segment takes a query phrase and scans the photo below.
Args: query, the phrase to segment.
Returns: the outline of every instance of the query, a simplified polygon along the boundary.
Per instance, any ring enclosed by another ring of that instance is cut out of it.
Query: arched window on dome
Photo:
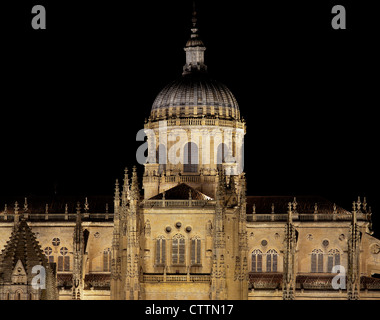
[[[222,143],[218,145],[217,152],[217,157],[216,162],[217,160],[217,166],[218,170],[222,170],[223,168],[223,163],[226,163],[226,160],[228,156],[228,148],[225,143]]]
[[[253,251],[251,257],[251,271],[254,272],[262,272],[262,251],[261,251],[258,249],[257,249]]]
[[[166,171],[167,158],[166,153],[166,149],[165,145],[161,144],[158,146],[156,158],[159,165],[158,172],[158,174],[161,174]]]
[[[323,251],[319,249],[316,249],[312,251],[311,258],[311,272],[314,273],[323,273]]]
[[[184,172],[190,173],[194,173],[198,172],[198,165],[199,161],[198,154],[198,148],[196,144],[192,142],[190,142],[185,145],[184,150]]]

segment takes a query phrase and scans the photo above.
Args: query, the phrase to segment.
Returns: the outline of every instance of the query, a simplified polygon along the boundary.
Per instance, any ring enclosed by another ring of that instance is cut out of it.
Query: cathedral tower
[[[241,174],[243,170],[243,159],[242,152],[245,129],[245,123],[240,116],[238,104],[233,94],[225,85],[211,78],[207,70],[204,57],[206,48],[199,36],[197,24],[197,12],[193,10],[191,35],[184,49],[186,53],[186,63],[183,68],[183,73],[181,77],[167,85],[158,95],[153,104],[150,116],[145,126],[145,130],[148,140],[148,157],[143,180],[144,198],[148,199],[181,183],[185,183],[214,199],[217,186],[217,170],[225,169],[227,175],[234,174]]]

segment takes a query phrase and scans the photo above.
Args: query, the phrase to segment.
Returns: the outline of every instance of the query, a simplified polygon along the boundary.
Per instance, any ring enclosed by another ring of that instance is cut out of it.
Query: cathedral
[[[166,86],[157,96],[144,126],[148,156],[142,163],[144,167],[143,177],[139,178],[135,167],[131,170],[126,169],[122,181],[116,181],[114,196],[79,198],[70,197],[6,199],[7,203],[0,203],[0,300],[297,300],[335,300],[380,299],[380,241],[372,236],[371,209],[365,199],[357,198],[349,211],[319,196],[250,196],[246,194],[246,177],[244,171],[244,138],[246,126],[235,97],[227,87],[210,76],[204,58],[206,49],[197,29],[197,16],[194,9],[190,37],[185,47],[186,62],[179,78]]]

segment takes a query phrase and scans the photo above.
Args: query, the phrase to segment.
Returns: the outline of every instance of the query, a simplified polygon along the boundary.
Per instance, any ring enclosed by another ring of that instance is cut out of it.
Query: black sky
[[[3,198],[12,195],[79,195],[112,194],[115,179],[122,177],[124,167],[136,165],[135,154],[140,142],[136,142],[135,136],[149,114],[154,98],[165,85],[180,75],[185,58],[183,48],[190,34],[191,1],[106,1],[29,1],[6,5],[1,25],[3,32],[1,138],[0,192]],[[373,4],[367,1],[287,1],[228,1],[204,0],[197,3],[201,37],[206,45],[206,62],[213,77],[226,84],[236,96],[247,125],[245,167],[250,195],[321,195],[348,209],[357,196],[366,196],[376,216],[380,213],[378,154],[378,120],[379,68],[378,29],[375,10],[368,10]],[[34,31],[30,26],[31,9],[34,4],[45,5],[47,12],[47,30]],[[332,30],[331,25],[331,8],[338,3],[347,9],[347,30]]]

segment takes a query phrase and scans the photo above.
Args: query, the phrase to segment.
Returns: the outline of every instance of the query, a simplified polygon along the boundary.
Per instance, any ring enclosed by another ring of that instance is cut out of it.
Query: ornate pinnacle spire
[[[114,198],[115,202],[119,203],[120,199],[120,192],[119,185],[119,181],[120,180],[116,179],[115,186],[115,193]]]
[[[288,223],[292,223],[292,204],[290,201],[288,204]]]
[[[124,173],[124,181],[122,193],[122,200],[123,204],[126,204],[129,199],[130,195],[129,177],[128,172],[128,168],[125,168]]]
[[[28,211],[28,204],[27,199],[25,196],[24,205],[24,212]]]
[[[190,38],[186,44],[185,50],[186,54],[186,65],[184,66],[183,75],[186,75],[195,72],[207,72],[207,67],[204,63],[204,52],[206,49],[203,43],[198,34],[197,20],[197,13],[195,7],[195,1],[193,1],[192,25]]]
[[[131,196],[130,194],[131,200],[139,200],[139,190],[138,183],[137,170],[135,165],[133,168],[132,176],[131,189]]]
[[[88,199],[86,196],[85,200],[84,209],[86,212],[86,214],[89,210],[89,206]]]
[[[18,227],[20,221],[19,218],[19,208],[17,200],[15,203],[14,212],[14,229],[16,230]]]

